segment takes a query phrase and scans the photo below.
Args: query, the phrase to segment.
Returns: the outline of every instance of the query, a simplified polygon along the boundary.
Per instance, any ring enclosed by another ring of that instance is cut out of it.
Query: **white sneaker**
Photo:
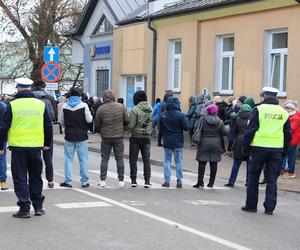
[[[119,186],[120,188],[124,188],[125,186],[125,182],[123,181],[119,181]]]
[[[105,181],[99,181],[101,182],[97,185],[103,188],[107,185],[106,184]]]

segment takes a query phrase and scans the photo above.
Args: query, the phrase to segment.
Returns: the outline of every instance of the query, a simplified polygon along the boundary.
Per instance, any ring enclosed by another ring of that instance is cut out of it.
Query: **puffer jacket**
[[[290,145],[293,146],[297,146],[300,142],[300,117],[296,112],[296,114],[289,116],[289,119],[291,124],[292,138],[290,142]]]
[[[182,148],[184,143],[183,130],[187,131],[189,129],[189,125],[188,122],[183,113],[180,112],[180,104],[178,98],[174,97],[169,97],[167,102],[166,111],[162,113],[160,118],[159,119],[159,125],[160,133],[162,134],[163,138],[163,144],[164,148]]]
[[[134,107],[130,113],[129,122],[127,126],[130,131],[131,129],[131,137],[151,137],[152,131],[152,107],[145,101],[141,101]]]

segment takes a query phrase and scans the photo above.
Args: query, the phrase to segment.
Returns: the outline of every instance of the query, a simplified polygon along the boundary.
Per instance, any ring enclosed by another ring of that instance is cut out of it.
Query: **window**
[[[174,91],[180,91],[181,85],[181,61],[182,45],[181,40],[171,40],[169,44],[169,72],[168,76],[169,88],[173,90]]]
[[[217,90],[222,94],[232,94],[233,92],[233,86],[234,64],[234,37],[232,36],[223,36],[221,37],[217,37],[216,50],[216,78],[215,76]]]
[[[113,32],[113,27],[111,23],[110,24],[109,20],[104,16],[103,15],[93,32],[92,35],[99,35],[104,33]]]
[[[267,31],[265,38],[265,68],[265,77],[264,81],[266,86],[271,86],[279,90],[279,96],[286,96],[286,78],[287,66],[288,44],[288,34],[287,30],[275,30],[271,31]]]
[[[126,97],[126,101],[125,103],[128,110],[130,110],[134,107],[133,98],[134,93],[139,90],[144,90],[145,88],[145,83],[146,81],[144,76],[142,75],[138,75],[134,76],[134,75],[132,76],[127,76],[125,77],[126,85],[126,91],[125,95]]]

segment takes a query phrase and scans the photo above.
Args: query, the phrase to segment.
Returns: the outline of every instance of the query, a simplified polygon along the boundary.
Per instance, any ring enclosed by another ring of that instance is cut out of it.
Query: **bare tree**
[[[84,6],[86,0],[0,0],[0,11],[2,8],[3,14],[0,13],[0,28],[12,41],[18,41],[22,44],[25,44],[26,53],[22,52],[23,59],[22,57],[10,72],[14,73],[21,68],[28,69],[28,64],[31,69],[31,79],[35,80],[40,78],[40,70],[44,63],[43,60],[44,47],[50,42],[65,51],[71,50],[70,45],[70,41],[66,38],[62,36],[63,33],[70,30],[78,21]],[[63,64],[68,65],[71,70],[70,74],[74,74],[74,79],[77,75],[81,67],[70,67],[70,63],[70,56],[60,58],[63,60],[69,60],[69,62]]]

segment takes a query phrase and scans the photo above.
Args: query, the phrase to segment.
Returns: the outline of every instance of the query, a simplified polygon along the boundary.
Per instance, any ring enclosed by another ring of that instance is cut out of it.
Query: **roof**
[[[110,11],[115,20],[116,23],[130,15],[142,7],[147,3],[147,0],[123,0],[121,5],[120,0],[102,0]],[[100,0],[89,0],[87,4],[84,9],[80,19],[76,27],[65,34],[67,36],[69,36],[82,35],[95,9],[99,1]]]
[[[162,18],[170,16],[177,15],[185,14],[219,7],[223,7],[231,5],[244,3],[258,1],[263,1],[261,0],[179,0],[174,3],[168,4],[161,10],[150,15],[151,19]],[[144,21],[148,18],[147,6],[145,11],[142,10],[134,15],[134,13],[128,16],[116,24],[120,25],[124,25]]]
[[[230,5],[245,3],[250,2],[261,1],[263,0],[181,0],[170,6],[166,8],[151,15],[152,20],[153,18],[157,18],[170,16],[184,14],[209,9],[221,7],[224,7]]]

